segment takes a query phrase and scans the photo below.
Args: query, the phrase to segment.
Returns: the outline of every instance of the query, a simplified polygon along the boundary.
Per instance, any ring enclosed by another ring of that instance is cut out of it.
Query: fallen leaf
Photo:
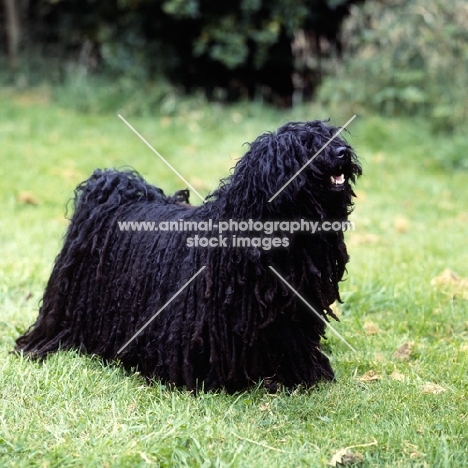
[[[39,200],[32,192],[28,191],[24,191],[19,193],[17,199],[18,203],[23,204],[37,205],[39,204]]]
[[[404,444],[405,444],[404,453],[408,455],[410,459],[419,459],[424,458],[424,454],[420,451],[418,446],[405,441]]]
[[[387,360],[384,354],[379,352],[375,352],[377,353],[374,353],[373,358],[374,362],[381,363],[383,363],[387,361]]]
[[[452,270],[448,268],[445,268],[439,275],[435,277],[431,280],[431,285],[434,286],[444,286],[453,284],[459,281],[459,276]]]
[[[418,451],[414,451],[410,453],[410,459],[419,459],[424,458],[424,454]]]
[[[361,245],[374,244],[379,242],[381,238],[377,235],[369,233],[367,234],[360,234],[352,233],[349,238],[350,244],[357,245]]]
[[[400,233],[404,233],[408,231],[409,225],[409,220],[405,218],[396,218],[394,222],[394,226],[396,231]]]
[[[367,372],[360,377],[359,377],[355,379],[361,382],[368,382],[380,380],[382,379],[382,376],[376,373],[375,371],[371,370]]]
[[[421,386],[421,392],[427,394],[437,394],[445,392],[446,390],[445,388],[437,384],[429,382],[428,382]]]
[[[363,455],[358,452],[354,452],[346,448],[344,448],[335,453],[328,464],[333,467],[351,465],[357,463],[362,463],[364,459]]]
[[[377,445],[377,442],[374,438],[373,442],[367,444],[363,444],[346,447],[339,450],[333,455],[328,465],[335,467],[342,465],[350,465],[358,463],[362,463],[364,460],[364,456],[358,452],[354,452],[350,449],[357,448],[366,447],[370,446]]]
[[[265,411],[269,410],[270,404],[269,402],[265,402],[260,405],[259,410],[263,412],[264,411]]]
[[[447,268],[441,272],[438,276],[434,277],[431,281],[431,285],[439,290],[440,290],[453,296],[456,296],[468,300],[468,278],[464,278],[460,277],[452,270]]]
[[[400,381],[404,381],[405,379],[405,378],[404,374],[403,374],[398,371],[393,371],[390,377],[393,380]]]
[[[395,359],[402,360],[400,361],[408,360],[411,354],[413,346],[413,342],[406,342],[397,349],[393,355],[393,358]]]
[[[378,325],[373,322],[369,321],[366,321],[363,326],[364,330],[367,335],[373,335],[378,333],[381,331],[378,326]]]

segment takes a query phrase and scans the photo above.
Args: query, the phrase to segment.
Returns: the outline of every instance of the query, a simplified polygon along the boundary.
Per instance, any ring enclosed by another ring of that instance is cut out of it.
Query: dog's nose
[[[344,158],[348,151],[347,147],[340,147],[338,148],[336,153],[338,158],[342,159],[343,158]]]

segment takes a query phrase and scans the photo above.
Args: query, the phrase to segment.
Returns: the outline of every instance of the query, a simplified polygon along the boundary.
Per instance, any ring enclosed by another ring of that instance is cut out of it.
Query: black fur
[[[202,248],[188,247],[185,241],[196,234],[217,236],[207,232],[125,232],[118,229],[117,221],[222,220],[345,220],[352,209],[352,184],[362,171],[352,148],[339,136],[269,204],[268,200],[339,130],[320,121],[287,123],[274,133],[263,134],[254,141],[231,175],[198,207],[188,206],[188,191],[180,191],[170,198],[133,171],[99,170],[76,188],[73,217],[44,294],[37,322],[17,340],[16,349],[40,358],[56,350],[73,348],[111,360],[118,359],[128,369],[137,368],[143,375],[190,389],[225,389],[230,392],[247,388],[261,380],[287,386],[315,384],[320,378],[333,379],[334,375],[328,359],[320,350],[320,341],[325,333],[325,324],[306,307],[267,267],[272,266],[326,318],[333,315],[329,305],[340,299],[338,285],[343,276],[348,259],[343,232],[291,235],[289,246],[265,250],[259,247]],[[203,266],[207,267],[147,328],[117,356],[118,350]],[[330,177],[343,173],[347,181],[339,187],[332,184]],[[270,237],[265,234],[249,232],[249,236]]]

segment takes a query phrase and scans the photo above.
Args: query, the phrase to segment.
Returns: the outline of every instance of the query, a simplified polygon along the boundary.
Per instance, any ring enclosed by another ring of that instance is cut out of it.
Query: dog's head
[[[307,204],[313,201],[316,212],[323,218],[331,217],[342,218],[348,215],[353,206],[352,199],[355,195],[352,188],[358,178],[362,173],[362,169],[354,150],[343,138],[343,131],[339,128],[327,125],[320,121],[288,124],[279,129],[285,139],[291,141],[291,134],[298,134],[296,141],[289,143],[293,153],[283,153],[285,157],[296,159],[301,166],[300,174],[296,176],[297,182],[292,188],[293,195],[297,202]]]
[[[261,216],[277,214],[311,216],[325,218],[334,217],[339,218],[347,215],[351,209],[353,193],[352,186],[362,171],[356,155],[351,147],[343,138],[339,128],[327,125],[321,121],[292,122],[280,127],[275,133],[266,133],[258,137],[250,146],[249,150],[237,164],[231,177],[225,180],[220,190],[236,204],[245,206],[243,199],[248,205],[249,214]]]
[[[304,125],[306,129],[303,133],[303,139],[302,144],[308,149],[304,156],[309,158],[304,163],[304,170],[310,169],[313,175],[309,183],[314,184],[320,187],[325,191],[330,190],[336,192],[340,192],[344,191],[356,182],[356,178],[361,175],[362,169],[352,148],[338,133],[340,128],[325,125],[321,122],[311,122]]]

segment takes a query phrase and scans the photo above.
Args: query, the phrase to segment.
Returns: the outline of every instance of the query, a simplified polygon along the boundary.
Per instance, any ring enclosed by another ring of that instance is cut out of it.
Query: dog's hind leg
[[[86,338],[82,333],[92,334],[94,323],[90,323],[91,318],[98,322],[100,317],[92,317],[91,310],[99,300],[99,279],[101,267],[102,253],[113,234],[119,210],[143,200],[158,201],[165,203],[167,199],[160,189],[148,184],[135,172],[122,172],[110,170],[96,170],[88,180],[78,186],[75,192],[74,211],[71,222],[66,234],[63,247],[56,259],[52,273],[45,290],[37,321],[25,334],[17,339],[15,350],[25,352],[37,357],[43,356],[60,348],[82,348],[85,342],[91,342],[91,337]]]

